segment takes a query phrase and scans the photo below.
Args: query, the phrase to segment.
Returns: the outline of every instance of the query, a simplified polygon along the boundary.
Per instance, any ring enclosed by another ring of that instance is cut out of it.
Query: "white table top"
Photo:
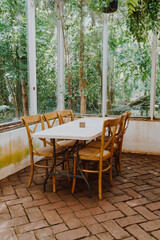
[[[101,135],[103,124],[104,121],[108,119],[111,119],[111,117],[99,118],[101,117],[87,117],[89,118],[84,118],[72,121],[73,122],[64,123],[66,124],[56,126],[52,128],[37,132],[32,135],[35,138],[41,138],[60,139],[65,139],[84,140],[91,140]],[[85,128],[80,128],[79,125],[80,122],[85,122]]]

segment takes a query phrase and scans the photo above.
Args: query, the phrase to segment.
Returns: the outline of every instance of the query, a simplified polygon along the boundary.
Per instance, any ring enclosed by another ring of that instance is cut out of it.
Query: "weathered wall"
[[[126,152],[142,153],[160,155],[160,122],[150,121],[135,121],[131,120],[129,124],[129,126],[126,133],[124,137],[123,147],[123,151]]]
[[[9,175],[10,175],[30,165],[29,152],[28,139],[27,135],[26,130],[25,128],[19,128],[21,129],[11,130],[13,131],[4,132],[0,134],[0,179],[2,179]],[[35,145],[39,147],[41,143],[39,142],[35,139]]]

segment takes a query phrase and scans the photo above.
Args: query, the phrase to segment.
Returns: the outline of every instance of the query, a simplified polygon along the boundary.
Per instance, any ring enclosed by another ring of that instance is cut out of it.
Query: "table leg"
[[[76,143],[77,147],[76,150],[77,148],[77,162],[76,160],[78,170],[80,171],[81,175],[85,182],[88,188],[89,194],[90,199],[92,197],[91,193],[91,189],[89,184],[86,178],[85,177],[85,176],[81,170],[80,166],[79,165],[79,142],[78,139]]]
[[[52,174],[53,170],[56,165],[56,150],[55,143],[55,139],[53,139],[53,164],[48,174],[45,179],[43,185],[43,189],[45,193],[46,189],[46,184],[48,179],[51,174],[52,177]]]

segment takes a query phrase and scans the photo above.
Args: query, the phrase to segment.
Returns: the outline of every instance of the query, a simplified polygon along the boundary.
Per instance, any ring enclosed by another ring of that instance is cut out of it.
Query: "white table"
[[[56,175],[69,176],[79,178],[83,178],[87,185],[89,190],[89,196],[91,196],[91,192],[90,187],[87,180],[86,179],[79,166],[79,159],[78,155],[79,149],[79,140],[83,140],[87,141],[88,140],[90,141],[100,136],[102,131],[103,123],[106,119],[111,119],[111,117],[99,118],[101,117],[87,117],[89,118],[84,118],[80,119],[60,125],[41,131],[34,133],[33,136],[35,138],[46,138],[53,139],[53,151],[54,161],[53,165],[46,178],[44,182],[44,192],[45,190],[45,186],[50,175]],[[76,141],[77,147],[77,167],[82,175],[69,175],[65,174],[53,173],[53,170],[56,163],[55,144],[55,139],[67,139],[78,140]],[[85,122],[85,128],[80,128],[80,122]]]

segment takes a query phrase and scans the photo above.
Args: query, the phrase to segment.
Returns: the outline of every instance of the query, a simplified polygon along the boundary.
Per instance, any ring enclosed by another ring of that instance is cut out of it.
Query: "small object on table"
[[[80,128],[85,128],[85,122],[80,122],[79,125]]]

